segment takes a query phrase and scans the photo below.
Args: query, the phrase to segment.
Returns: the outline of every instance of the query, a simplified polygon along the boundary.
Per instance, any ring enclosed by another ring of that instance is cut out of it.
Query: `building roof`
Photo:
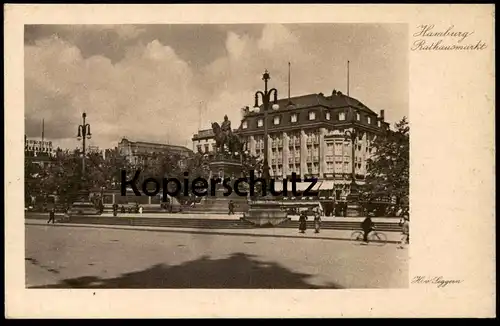
[[[326,96],[322,93],[314,94],[316,93],[292,97],[290,99],[286,98],[278,99],[278,105],[282,108],[299,109],[316,106],[322,106],[330,108],[341,108],[350,106],[373,115],[377,115],[374,111],[370,109],[360,101],[344,94],[338,91],[334,90],[330,96]],[[262,109],[263,105],[260,106]]]
[[[167,149],[178,150],[183,151],[192,152],[192,150],[186,147],[178,145],[172,145],[168,144],[156,143],[141,141],[131,141],[126,138],[123,138],[121,142],[127,142],[134,145],[150,145],[160,147]]]

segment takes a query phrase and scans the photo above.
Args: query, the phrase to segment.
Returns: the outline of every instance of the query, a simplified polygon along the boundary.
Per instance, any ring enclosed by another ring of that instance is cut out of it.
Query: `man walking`
[[[229,209],[228,215],[234,215],[234,203],[231,199],[228,204],[228,211]]]
[[[56,223],[55,222],[55,208],[52,208],[49,212],[49,220],[47,221],[48,225],[52,220],[52,224]]]

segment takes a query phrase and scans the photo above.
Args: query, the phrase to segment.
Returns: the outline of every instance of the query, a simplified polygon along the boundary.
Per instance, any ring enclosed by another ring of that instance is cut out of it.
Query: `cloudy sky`
[[[208,128],[212,121],[222,121],[224,114],[228,115],[234,128],[238,127],[243,106],[252,106],[255,91],[263,88],[262,74],[267,68],[271,75],[270,86],[278,89],[280,97],[287,97],[288,62],[291,62],[291,96],[315,93],[330,94],[333,88],[345,92],[347,83],[346,64],[350,61],[350,95],[356,98],[376,112],[385,109],[387,119],[393,122],[408,114],[408,37],[407,26],[403,24],[324,24],[260,25],[30,25],[25,27],[25,127],[27,137],[39,137],[45,119],[45,137],[54,141],[56,145],[70,148],[79,145],[75,138],[82,112],[86,112],[93,134],[92,144],[105,148],[115,147],[121,138],[176,144],[191,147],[190,137],[199,127]]]

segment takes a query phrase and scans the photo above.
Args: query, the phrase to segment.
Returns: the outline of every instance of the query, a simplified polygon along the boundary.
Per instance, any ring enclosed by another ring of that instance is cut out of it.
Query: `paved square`
[[[273,288],[277,289],[346,288],[408,288],[408,249],[397,249],[395,243],[380,247],[373,245],[363,246],[347,241],[318,238],[303,238],[263,237],[256,234],[241,235],[215,234],[197,234],[155,231],[126,230],[48,225],[26,225],[26,287],[79,288]],[[296,230],[290,229],[290,234],[296,235]]]

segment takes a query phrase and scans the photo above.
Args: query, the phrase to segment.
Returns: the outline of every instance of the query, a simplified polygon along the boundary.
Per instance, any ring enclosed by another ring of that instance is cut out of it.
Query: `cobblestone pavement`
[[[205,233],[181,232],[156,230],[145,232],[133,229],[118,229],[103,227],[84,227],[38,224],[26,225],[26,287],[91,288],[279,288],[406,288],[408,284],[408,249],[398,249],[394,243],[383,246],[355,244],[349,241],[339,241],[327,236],[314,238],[314,234],[299,235],[289,230],[278,230],[279,234],[263,236],[257,233],[238,234],[210,232]],[[287,232],[294,236],[283,238],[281,232]],[[278,232],[272,229],[266,232]]]

